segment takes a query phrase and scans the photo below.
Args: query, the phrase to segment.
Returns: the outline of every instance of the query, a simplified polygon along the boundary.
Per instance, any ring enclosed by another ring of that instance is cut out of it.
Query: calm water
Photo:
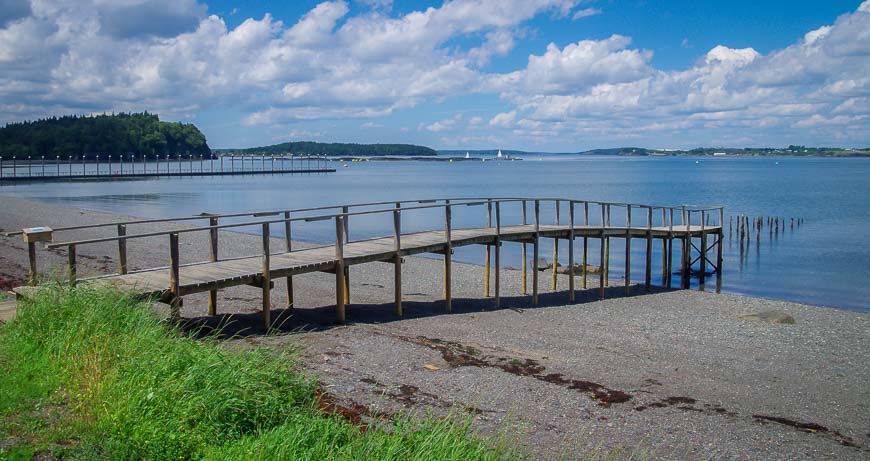
[[[804,218],[805,222],[799,229],[787,230],[771,240],[765,230],[759,243],[754,242],[741,256],[736,238],[725,237],[725,266],[723,291],[797,301],[870,313],[870,263],[870,242],[862,232],[870,228],[870,159],[720,158],[578,158],[550,156],[515,162],[388,162],[354,163],[332,175],[219,177],[7,185],[0,187],[0,194],[89,209],[149,217],[170,217],[207,211],[224,213],[362,202],[444,197],[526,196],[557,197],[666,205],[693,204],[725,205],[727,216],[740,214]],[[351,218],[350,229],[352,239],[391,234],[391,219]],[[329,223],[304,223],[294,228],[294,238],[325,243],[334,238],[334,229]],[[418,211],[402,217],[404,230],[441,227],[443,216]],[[453,212],[456,226],[476,226],[485,223],[484,209],[464,207]],[[632,280],[643,280],[643,244],[636,241]],[[506,244],[502,264],[520,266],[519,244]],[[482,246],[458,250],[456,259],[482,263]],[[612,253],[613,278],[621,276],[620,242]],[[503,209],[504,224],[519,223],[519,207]],[[552,220],[552,205],[541,210],[543,218]],[[546,242],[541,253],[549,259],[552,249]],[[592,246],[590,264],[598,263]]]

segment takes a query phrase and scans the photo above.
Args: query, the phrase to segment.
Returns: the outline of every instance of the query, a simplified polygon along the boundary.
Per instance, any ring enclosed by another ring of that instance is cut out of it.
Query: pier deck
[[[670,287],[673,261],[673,241],[679,241],[681,285],[687,288],[692,266],[697,263],[702,284],[709,263],[717,275],[717,283],[721,283],[722,208],[661,207],[581,201],[566,199],[439,199],[262,212],[245,215],[211,215],[176,218],[182,220],[209,219],[209,226],[170,231],[128,235],[125,228],[138,222],[109,223],[58,229],[53,232],[112,226],[118,226],[118,236],[76,241],[48,243],[47,248],[66,248],[69,255],[69,283],[114,287],[137,296],[156,298],[178,309],[183,296],[209,291],[209,312],[216,314],[217,290],[238,285],[252,285],[262,288],[264,321],[268,329],[272,279],[288,277],[287,307],[292,307],[292,276],[312,272],[336,273],[336,309],[339,323],[345,321],[344,304],[349,301],[347,266],[374,262],[386,262],[395,264],[395,312],[401,316],[401,266],[403,257],[424,253],[436,253],[444,256],[444,287],[446,307],[450,312],[451,256],[453,248],[470,245],[486,245],[484,293],[490,295],[490,266],[494,255],[494,303],[499,304],[500,248],[506,241],[523,244],[523,294],[527,294],[526,245],[533,246],[531,301],[536,305],[539,280],[538,262],[540,238],[554,239],[553,260],[558,261],[559,241],[567,241],[570,300],[574,299],[574,275],[582,275],[582,288],[586,286],[587,239],[600,240],[598,260],[604,269],[597,274],[602,298],[609,270],[610,238],[621,239],[625,241],[626,287],[630,284],[632,240],[639,239],[646,244],[645,285],[650,288],[653,240],[662,241],[663,282]],[[76,246],[112,241],[119,243],[119,273],[81,279],[76,276]],[[132,272],[126,270],[126,242],[131,239],[164,237],[170,237],[169,266]],[[263,249],[260,254],[225,260],[218,259],[218,230],[259,225],[263,238]],[[335,244],[294,250],[290,239],[291,223],[332,220],[335,224]],[[348,221],[353,215],[392,214],[393,235],[354,241],[348,239]],[[211,251],[209,261],[180,265],[178,239],[179,233],[208,232]],[[401,215],[412,211],[441,211],[446,222],[443,229],[401,233]],[[453,228],[452,209],[465,206],[487,206],[487,227]],[[522,205],[523,224],[502,225],[501,209],[511,205]],[[273,252],[270,247],[270,227],[277,224],[285,230],[286,251]],[[555,202],[555,223],[545,225],[540,222],[541,201]],[[219,225],[219,218],[283,216],[283,219]],[[615,207],[626,208],[625,222],[612,225],[611,210]],[[574,242],[579,239],[584,243],[579,268],[575,268]],[[35,242],[31,242],[31,280],[36,280]],[[19,296],[29,296],[36,287],[19,287],[14,290]],[[333,208],[341,213],[294,216]],[[534,205],[534,224],[528,224],[527,205]],[[568,208],[567,224],[559,221],[559,209]],[[352,212],[352,208],[391,205],[385,208]],[[598,223],[590,219],[590,206],[598,210]],[[706,255],[715,246],[719,252],[714,261]],[[632,211],[641,211],[642,219],[632,222]],[[552,269],[552,284],[555,289],[556,264]],[[165,222],[171,220],[144,220],[137,223]],[[660,211],[661,219],[657,223],[653,211]],[[707,245],[708,236],[714,237],[713,245]],[[681,222],[674,222],[677,211]],[[25,230],[9,235],[29,233]],[[698,256],[692,259],[693,248]]]

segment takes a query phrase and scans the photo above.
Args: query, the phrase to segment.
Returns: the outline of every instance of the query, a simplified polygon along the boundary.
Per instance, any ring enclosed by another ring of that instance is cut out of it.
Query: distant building
[[[713,156],[725,156],[728,155],[724,152],[715,152],[714,151]]]

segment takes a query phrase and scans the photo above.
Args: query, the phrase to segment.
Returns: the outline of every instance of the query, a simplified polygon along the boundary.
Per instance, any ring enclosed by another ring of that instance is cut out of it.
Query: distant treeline
[[[11,123],[0,129],[0,157],[7,158],[14,156],[21,158],[54,157],[95,160],[97,156],[106,160],[110,154],[115,160],[123,154],[126,158],[130,155],[153,157],[157,155],[170,157],[194,155],[210,158],[212,154],[205,137],[195,125],[176,122],[161,122],[157,114],[141,113],[123,113],[110,115],[53,117],[34,121]]]
[[[245,149],[222,149],[214,151],[220,155],[234,154],[253,155],[284,155],[288,154],[299,155],[353,156],[365,157],[370,156],[432,156],[437,155],[436,151],[428,147],[406,144],[364,144],[342,143],[294,142],[288,142],[279,144]]]
[[[683,156],[710,156],[714,155],[745,156],[815,156],[838,157],[857,157],[870,156],[870,149],[850,149],[830,147],[810,147],[795,145],[791,145],[785,148],[758,148],[754,147],[738,148],[696,148],[687,150],[653,149],[634,147],[627,147],[603,149],[597,149],[581,152],[582,155],[606,155],[629,156],[666,155]]]

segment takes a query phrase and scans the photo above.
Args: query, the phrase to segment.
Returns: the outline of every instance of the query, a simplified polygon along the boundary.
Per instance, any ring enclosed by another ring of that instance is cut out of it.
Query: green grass
[[[226,459],[386,459],[514,459],[516,454],[477,438],[467,421],[410,418],[401,415],[381,428],[362,430],[337,416],[322,415],[315,405],[315,383],[292,371],[293,356],[264,350],[233,351],[220,347],[215,339],[192,339],[159,320],[148,305],[113,292],[55,287],[41,291],[39,297],[22,305],[13,321],[0,326],[0,459],[26,459],[44,450],[70,459]]]

